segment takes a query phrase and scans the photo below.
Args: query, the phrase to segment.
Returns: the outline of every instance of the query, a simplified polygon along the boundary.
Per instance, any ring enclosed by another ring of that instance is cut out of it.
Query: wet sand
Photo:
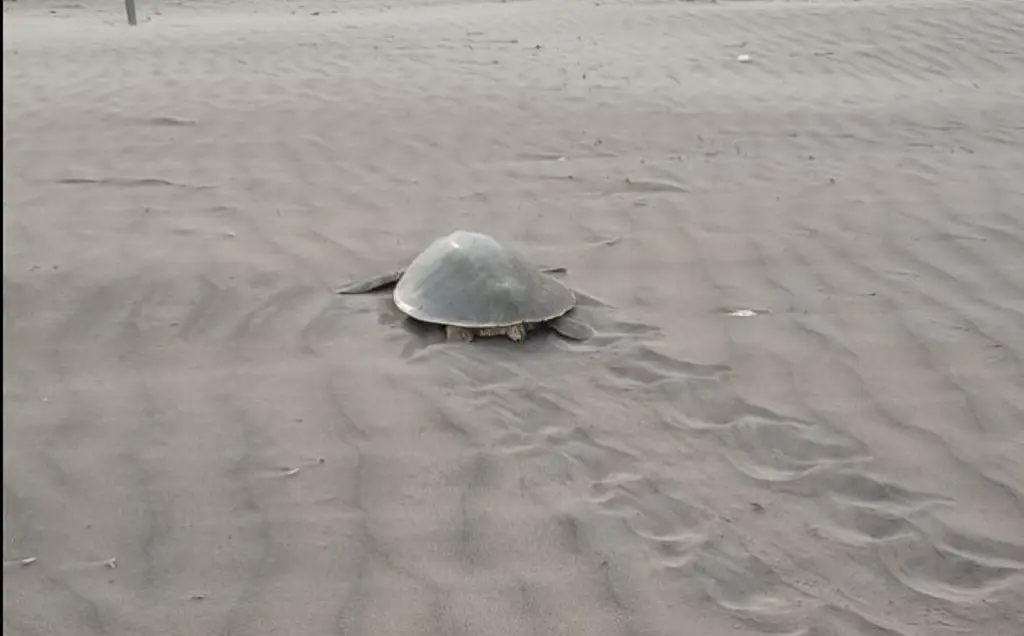
[[[140,26],[128,29],[119,2],[4,2],[3,435],[3,630],[5,635],[575,635],[1008,636],[1024,632],[1024,6],[1015,0],[808,2],[509,2],[505,3],[139,2]],[[579,313],[598,334],[579,344],[542,333],[521,345],[497,339],[459,345],[402,320],[386,295],[337,296],[334,286],[402,266],[433,239],[457,228],[487,232],[536,261],[568,268],[561,279],[581,293]]]

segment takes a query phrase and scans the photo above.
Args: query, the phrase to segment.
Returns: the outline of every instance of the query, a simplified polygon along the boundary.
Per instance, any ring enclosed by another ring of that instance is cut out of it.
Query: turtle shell
[[[538,267],[523,260],[488,235],[464,231],[457,231],[435,241],[412,261],[394,289],[394,302],[403,313],[423,322],[471,328],[498,327],[552,320],[568,312],[577,303],[573,292],[557,280],[540,271]]]

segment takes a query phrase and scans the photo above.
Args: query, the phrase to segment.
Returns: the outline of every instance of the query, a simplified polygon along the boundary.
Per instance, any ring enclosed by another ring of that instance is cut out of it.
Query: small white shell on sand
[[[737,309],[727,312],[727,315],[734,317],[753,317],[766,314],[771,313],[771,309]]]

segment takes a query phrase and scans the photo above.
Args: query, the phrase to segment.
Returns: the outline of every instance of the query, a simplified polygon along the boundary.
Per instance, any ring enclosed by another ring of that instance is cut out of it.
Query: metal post
[[[128,22],[130,26],[136,26],[137,22],[136,13],[135,0],[125,0],[125,4]]]

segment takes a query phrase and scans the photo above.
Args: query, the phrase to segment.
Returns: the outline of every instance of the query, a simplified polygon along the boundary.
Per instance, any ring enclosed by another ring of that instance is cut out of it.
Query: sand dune
[[[1024,633],[1024,54],[1024,4],[1013,0],[809,2],[362,2],[139,2],[140,25],[129,30],[117,2],[4,2],[4,187],[3,632],[12,636],[97,634],[154,635],[579,635],[1006,636]],[[456,345],[402,320],[385,296],[337,296],[333,286],[402,265],[436,237],[456,228],[484,230],[540,262],[562,266],[598,336],[581,344],[543,335],[519,346],[502,340]]]

